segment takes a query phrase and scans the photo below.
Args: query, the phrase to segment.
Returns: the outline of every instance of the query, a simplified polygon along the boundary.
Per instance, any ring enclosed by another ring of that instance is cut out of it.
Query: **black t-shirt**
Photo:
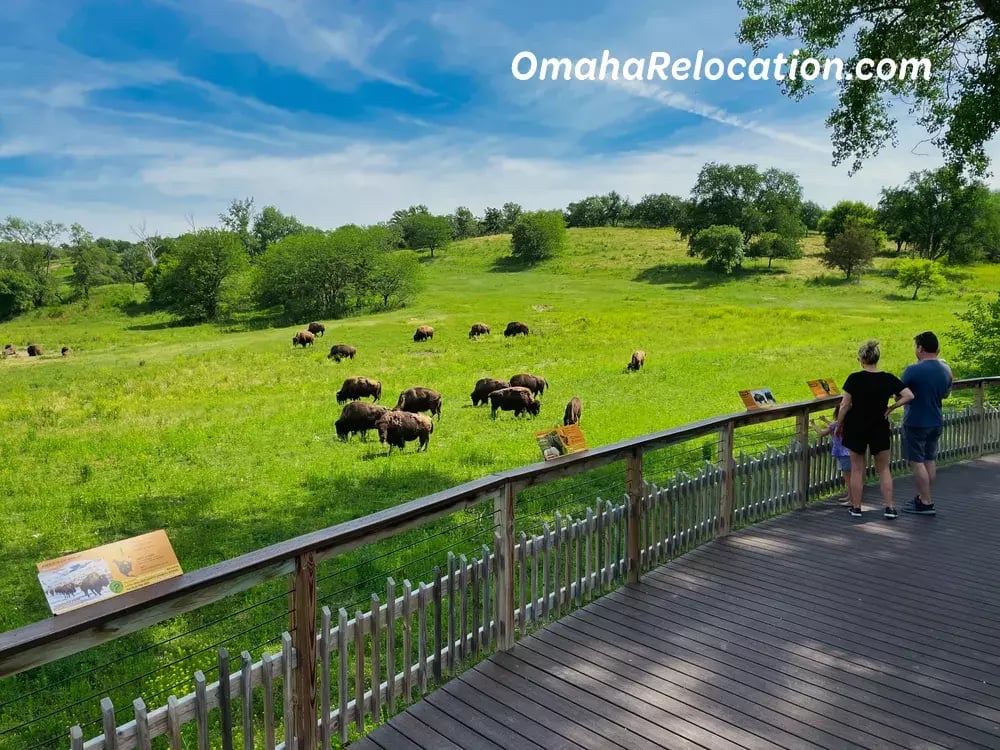
[[[905,387],[901,380],[890,372],[873,372],[862,370],[850,374],[841,389],[852,396],[852,404],[844,419],[844,430],[882,424],[886,423],[885,414],[891,396],[898,396]]]

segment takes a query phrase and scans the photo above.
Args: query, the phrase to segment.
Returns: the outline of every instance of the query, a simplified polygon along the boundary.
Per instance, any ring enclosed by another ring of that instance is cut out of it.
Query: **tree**
[[[532,263],[551,257],[561,251],[564,246],[566,237],[566,225],[562,211],[534,211],[520,214],[512,230],[511,249],[513,256],[527,262]]]
[[[822,217],[818,223],[818,229],[825,237],[826,246],[837,236],[843,233],[848,223],[852,221],[876,228],[878,217],[876,210],[861,201],[853,201],[845,200],[837,203],[826,213]]]
[[[993,302],[988,302],[980,297],[974,298],[965,312],[955,314],[959,319],[967,324],[967,327],[958,327],[948,333],[958,343],[958,358],[969,368],[971,376],[984,376],[993,375],[1000,371],[1000,293]]]
[[[662,194],[646,194],[632,207],[631,216],[633,222],[642,227],[653,227],[658,228],[676,226],[683,213],[683,207],[684,201],[680,197],[664,193]]]
[[[407,217],[402,224],[403,236],[406,247],[413,250],[429,248],[431,258],[433,258],[435,249],[447,244],[452,239],[452,227],[447,217],[433,215],[426,213],[419,213]]]
[[[627,214],[631,207],[627,198],[623,198],[617,191],[612,190],[602,198],[606,220],[612,226],[617,226],[622,217]]]
[[[885,241],[885,235],[871,223],[861,219],[850,217],[842,231],[833,237],[820,257],[821,263],[827,267],[844,271],[846,278],[850,279],[870,267],[876,254]]]
[[[151,234],[147,231],[145,218],[138,226],[130,226],[130,230],[136,237],[138,241],[137,243],[143,250],[149,263],[149,267],[155,267],[158,263],[160,254],[163,247],[163,240],[157,235]]]
[[[71,240],[70,257],[72,261],[72,272],[69,283],[87,300],[91,289],[102,284],[110,283],[113,279],[114,264],[111,256],[106,249],[96,244],[90,232],[86,231],[80,224],[74,223],[70,228]]]
[[[239,236],[235,233],[213,228],[183,235],[177,238],[169,252],[148,276],[150,287],[150,298],[154,305],[161,307],[179,316],[195,320],[213,320],[217,318],[223,283],[229,277],[248,268],[248,260]]]
[[[468,207],[461,206],[456,209],[455,213],[447,216],[452,228],[452,238],[458,240],[479,236],[480,232],[480,226],[479,222]]]
[[[924,288],[937,290],[943,288],[945,280],[938,263],[934,261],[921,259],[907,259],[899,262],[897,266],[897,280],[901,288],[906,289],[913,288],[912,300],[916,300],[919,289]]]
[[[501,234],[506,232],[503,215],[500,209],[493,207],[486,207],[482,221],[482,235],[487,236]]]
[[[506,202],[501,209],[504,232],[512,232],[515,225],[518,219],[523,213],[523,209],[519,204],[512,202]]]
[[[897,255],[901,252],[903,246],[911,241],[910,226],[910,217],[913,213],[910,203],[910,194],[908,190],[899,188],[883,188],[877,210],[877,224],[886,234],[888,239],[895,242]]]
[[[981,238],[984,253],[989,261],[996,262],[1000,261],[1000,191],[994,191],[987,202],[983,212],[976,221],[975,236]]]
[[[22,219],[18,217],[8,216],[4,222],[0,224],[0,239],[31,247],[38,247],[43,250],[47,274],[51,269],[51,262],[56,253],[55,240],[66,231],[65,225],[48,220],[41,222],[36,222]]]
[[[123,274],[130,283],[134,287],[136,283],[142,280],[147,269],[151,267],[145,248],[139,244],[132,245],[122,253],[120,262]]]
[[[253,256],[259,256],[266,252],[269,245],[287,236],[302,233],[305,229],[298,219],[291,215],[286,215],[273,206],[265,206],[254,219],[252,232],[253,242]]]
[[[810,200],[802,203],[800,211],[800,219],[809,232],[818,230],[818,223],[825,211],[818,203]]]
[[[799,243],[775,232],[765,232],[751,242],[746,251],[747,257],[768,258],[768,268],[771,268],[773,259],[794,259],[801,258],[803,254]]]
[[[607,225],[608,219],[606,204],[601,196],[594,195],[568,204],[564,217],[567,227],[597,227]]]
[[[35,305],[35,300],[38,295],[38,281],[26,272],[10,269],[0,269],[0,320],[6,320],[27,311],[31,310]]]
[[[402,226],[407,218],[419,214],[429,214],[428,206],[421,204],[404,209],[398,209],[393,212],[389,223]]]
[[[745,246],[743,233],[738,227],[731,225],[714,225],[698,231],[691,239],[688,251],[689,255],[705,258],[709,268],[729,275],[736,269],[740,267],[745,256]]]
[[[774,222],[778,216],[799,215],[802,189],[797,177],[792,173],[771,168],[762,172],[754,164],[732,165],[711,162],[704,165],[691,192],[691,200],[678,225],[682,238],[690,240],[700,231],[714,225],[737,227],[741,232],[744,244],[749,243],[753,237],[767,231],[782,233],[790,225],[784,218],[780,227]]]
[[[418,257],[414,251],[406,250],[398,250],[381,254],[370,280],[371,292],[381,298],[383,308],[388,309],[393,298],[397,305],[405,305],[424,285],[424,273]]]
[[[911,112],[920,111],[918,121],[953,166],[983,175],[989,163],[984,147],[1000,129],[1000,78],[996,73],[996,58],[1000,40],[1000,0],[950,0],[946,2],[857,2],[850,0],[738,0],[745,13],[738,36],[740,43],[750,43],[756,56],[772,39],[787,48],[789,38],[798,39],[802,58],[840,56],[845,34],[856,31],[852,53],[844,62],[843,72],[853,74],[860,59],[901,61],[923,59],[930,63],[921,71],[915,66],[890,80],[855,76],[841,78],[838,104],[826,121],[833,130],[834,166],[852,159],[849,174],[854,174],[888,142],[896,143],[896,120],[889,115],[888,102],[897,98],[911,101]],[[815,86],[803,76],[783,77],[782,88],[785,94],[799,100],[813,91]]]
[[[255,243],[250,230],[254,217],[254,197],[248,197],[242,200],[233,199],[225,212],[219,215],[223,228],[236,235],[248,256],[255,255]]]
[[[906,186],[883,191],[890,217],[895,221],[896,235],[903,234],[920,257],[931,260],[946,259],[949,264],[973,261],[987,252],[977,226],[993,207],[993,201],[990,191],[982,181],[970,181],[953,168],[948,166],[937,169],[911,173]]]

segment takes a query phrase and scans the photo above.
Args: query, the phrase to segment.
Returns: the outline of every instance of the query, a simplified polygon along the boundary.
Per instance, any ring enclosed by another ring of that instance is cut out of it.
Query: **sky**
[[[564,208],[572,200],[614,190],[635,200],[650,192],[687,196],[705,162],[751,163],[795,172],[807,198],[827,207],[844,198],[876,202],[881,187],[905,183],[910,172],[940,166],[940,156],[902,108],[899,141],[850,178],[847,163],[835,168],[825,119],[836,103],[836,84],[823,84],[803,102],[784,97],[775,81],[518,81],[511,73],[512,58],[524,49],[542,57],[599,57],[605,49],[622,61],[660,51],[679,56],[753,57],[736,39],[741,15],[736,0],[705,0],[697,4],[626,0],[576,0],[572,4],[542,0],[375,0],[49,0],[2,0],[0,21],[0,215],[82,224],[97,236],[135,239],[134,229],[166,235],[213,225],[233,198],[254,197],[255,206],[274,205],[305,223],[325,228],[386,220],[395,209],[421,203],[442,214],[464,205],[476,213],[511,200],[528,209]],[[791,53],[790,46],[774,46],[764,54]],[[1000,160],[1000,144],[993,142],[989,153]]]

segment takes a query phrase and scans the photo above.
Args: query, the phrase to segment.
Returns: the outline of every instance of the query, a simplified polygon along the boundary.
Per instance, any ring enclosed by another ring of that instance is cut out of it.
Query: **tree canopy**
[[[1000,129],[1000,78],[997,74],[997,56],[1000,52],[1000,0],[783,0],[737,0],[745,13],[738,35],[739,42],[750,44],[757,55],[772,41],[799,40],[800,59],[811,57],[824,62],[844,46],[847,33],[854,32],[851,54],[844,59],[843,73],[853,73],[859,61],[868,57],[871,61],[928,59],[931,74],[914,76],[902,71],[892,80],[842,76],[838,102],[826,121],[833,131],[833,165],[850,160],[850,175],[860,170],[864,162],[879,153],[888,141],[896,146],[897,122],[888,109],[891,98],[906,98],[934,144],[942,150],[949,164],[983,176],[989,164],[984,147]],[[780,86],[784,94],[800,100],[816,88],[813,83],[800,76],[785,77]]]

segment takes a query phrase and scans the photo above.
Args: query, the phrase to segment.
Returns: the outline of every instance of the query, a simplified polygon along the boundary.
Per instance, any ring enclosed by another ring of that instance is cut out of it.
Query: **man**
[[[932,495],[932,486],[936,472],[935,462],[939,439],[943,428],[942,400],[949,395],[953,377],[952,371],[939,357],[939,343],[935,333],[928,331],[914,337],[915,352],[918,362],[907,367],[902,374],[901,381],[914,393],[914,399],[905,406],[903,422],[903,455],[911,464],[918,493],[910,504],[904,507],[905,512],[926,515],[936,515]]]

